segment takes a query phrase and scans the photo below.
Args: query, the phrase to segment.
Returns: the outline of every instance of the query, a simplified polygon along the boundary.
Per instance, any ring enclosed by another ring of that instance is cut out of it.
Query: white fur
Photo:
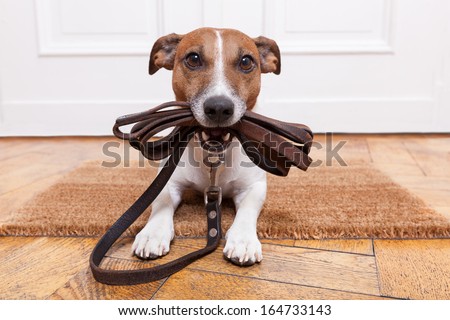
[[[249,265],[262,260],[262,249],[256,233],[257,220],[266,196],[266,176],[265,172],[253,164],[245,154],[238,141],[234,139],[231,145],[225,152],[225,168],[220,175],[218,181],[223,191],[223,196],[234,199],[237,212],[233,223],[226,235],[226,244],[223,252],[225,256],[236,264]],[[173,214],[180,202],[183,191],[188,188],[192,188],[201,192],[209,185],[209,168],[202,163],[206,154],[195,137],[189,144],[181,160],[182,165],[177,168],[166,186],[152,205],[152,214],[147,224],[136,237],[132,249],[135,254],[144,258],[154,258],[167,254],[170,248],[170,242],[174,236]],[[209,124],[203,112],[203,103],[208,97],[219,94],[224,95],[232,99],[235,104],[235,111],[231,123],[238,121],[242,116],[246,109],[245,103],[232,91],[225,78],[224,68],[222,38],[219,31],[217,31],[216,52],[216,61],[214,67],[214,80],[195,100],[193,111],[198,121],[205,126]],[[202,215],[203,211],[197,214]]]

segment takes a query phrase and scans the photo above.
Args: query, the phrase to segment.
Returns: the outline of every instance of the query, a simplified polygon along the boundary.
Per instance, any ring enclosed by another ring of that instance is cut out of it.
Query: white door
[[[282,75],[264,75],[258,111],[275,118],[309,124],[315,132],[450,132],[450,1],[442,0],[188,0],[0,0],[0,135],[77,135],[110,134],[112,125],[117,116],[147,109],[161,102],[172,100],[170,72],[163,70],[152,76],[147,75],[148,55],[154,41],[160,36],[171,32],[184,33],[201,26],[230,27],[242,30],[252,36],[264,35],[277,41],[282,52]]]

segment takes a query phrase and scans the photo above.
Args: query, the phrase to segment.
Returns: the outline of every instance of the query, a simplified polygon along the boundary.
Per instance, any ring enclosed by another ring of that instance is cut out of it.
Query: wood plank
[[[92,159],[104,160],[110,162],[112,158],[104,152],[103,147],[107,144],[112,142],[116,144],[108,150],[115,153],[120,157],[121,161],[120,165],[124,165],[131,161],[141,159],[140,153],[133,149],[127,144],[120,140],[109,137],[93,138],[78,137],[76,138],[66,137],[68,138],[48,138],[25,140],[21,143],[19,142],[14,156],[0,161],[0,195],[17,189],[45,178],[51,175],[65,173],[77,166],[84,161]]]
[[[10,237],[8,245],[9,247],[7,254],[2,255],[0,267],[0,274],[2,274],[2,284],[0,288],[0,299],[44,299],[66,283],[69,279],[87,265],[89,256],[92,249],[96,242],[96,239],[88,238],[17,238]]]
[[[446,217],[446,218],[450,220],[450,206],[433,206],[433,209],[437,211],[439,213]]]
[[[373,295],[379,295],[379,291],[375,260],[373,256],[337,252],[333,252],[325,250],[309,249],[268,244],[263,244],[263,250],[264,260],[259,264],[244,268],[236,266],[224,259],[222,253],[224,241],[220,247],[213,253],[191,264],[188,268],[204,271],[217,272],[225,274],[241,276],[294,284]],[[177,258],[199,248],[204,246],[205,239],[176,239],[172,245],[170,253],[161,259],[156,260],[151,263],[161,264]],[[130,250],[132,239],[123,239],[128,244],[123,244],[108,256],[124,259],[136,260],[137,258],[131,257]]]
[[[14,158],[22,157],[25,153],[36,152],[46,150],[43,147],[47,140],[47,138],[41,138],[23,137],[19,138],[15,137],[0,138],[0,151],[1,149],[0,157],[0,161],[8,160]]]
[[[450,205],[449,201],[450,199],[450,190],[439,190],[425,189],[413,187],[409,187],[408,190],[422,199],[429,205],[433,208],[436,207],[445,207]]]
[[[20,172],[26,172],[35,169],[34,165],[39,163],[39,159],[43,156],[36,152],[28,153],[24,151],[23,155],[5,159],[0,161],[0,177],[2,180],[2,185],[4,186],[6,181],[11,182],[8,180],[13,180],[10,176],[20,176]],[[0,189],[0,193],[6,192],[3,187]]]
[[[407,241],[385,240],[375,240],[374,247],[379,273],[382,295],[401,298],[412,299],[450,299],[450,239],[437,240],[413,240]]]
[[[30,200],[36,195],[40,192],[53,185],[56,181],[62,177],[64,173],[59,173],[43,178],[11,191],[4,194],[0,195],[0,224],[8,221],[13,217],[16,210],[23,206],[26,202]]]
[[[278,245],[289,246],[294,246],[295,242],[295,240],[293,239],[260,239],[260,241],[261,243]]]
[[[415,160],[406,148],[404,144],[404,138],[394,136],[388,137],[372,137],[368,136],[367,140],[369,147],[370,153],[372,157],[374,163],[396,163],[413,165],[417,165]]]
[[[450,177],[444,177],[424,176],[420,177],[416,176],[402,175],[394,175],[390,177],[393,179],[393,180],[407,189],[412,193],[424,200],[427,204],[433,208],[438,207],[450,207]]]
[[[424,171],[415,163],[413,164],[405,164],[393,162],[377,162],[373,164],[376,168],[390,177],[399,176],[397,175],[404,176],[424,177],[425,175]]]
[[[0,244],[0,251],[2,259],[3,261],[3,257],[6,257],[11,254],[15,253],[18,249],[19,246],[25,246],[37,240],[35,239],[37,238],[29,237],[1,237]]]
[[[428,138],[426,139],[411,139],[404,142],[407,149],[418,164],[426,174],[427,176],[444,177],[450,178],[450,160],[449,143],[450,139],[444,139]]]
[[[348,299],[355,300],[362,299],[366,300],[375,299],[382,299],[381,297],[351,293],[337,290],[329,290],[318,288],[269,281],[210,272],[185,269],[171,276],[164,284],[159,291],[155,294],[154,299],[165,300],[175,299],[216,300],[251,300],[255,299],[262,300],[294,300],[315,299],[319,300],[326,299]]]
[[[52,300],[77,300],[81,299],[96,300],[121,300],[126,299],[143,300],[150,299],[159,288],[165,279],[145,284],[124,286],[116,286],[101,284],[94,279],[89,268],[85,268],[48,298]],[[102,267],[107,268],[111,267],[119,269],[135,269],[142,268],[142,263],[111,258],[105,258],[104,262],[102,262]]]
[[[354,135],[333,135],[333,146],[335,146],[341,142],[345,143],[341,149],[339,150],[339,154],[346,163],[350,165],[360,163],[369,163],[373,161],[371,156],[366,137],[362,136]]]
[[[367,255],[373,255],[373,247],[372,240],[366,239],[350,239],[346,240],[295,240],[295,246],[299,247],[325,250],[341,252],[353,253]]]
[[[13,158],[1,162],[0,176],[0,180],[2,183],[0,186],[0,195],[17,189],[52,175],[63,173],[75,166],[75,161],[73,157],[70,161],[64,157],[57,159],[52,159],[38,152],[25,154],[23,157]]]
[[[368,163],[372,161],[368,147],[367,142],[365,137],[361,137],[357,135],[333,135],[327,138],[325,135],[314,136],[314,141],[310,155],[314,161],[313,168],[320,162],[320,166],[330,165],[335,166],[342,165],[341,160],[336,157],[332,157],[330,152],[327,150],[335,150],[344,163],[348,165],[362,163]]]
[[[450,177],[421,176],[423,177],[407,175],[401,175],[397,174],[391,176],[394,181],[408,188],[436,190],[450,191]],[[450,165],[449,168],[450,171]]]

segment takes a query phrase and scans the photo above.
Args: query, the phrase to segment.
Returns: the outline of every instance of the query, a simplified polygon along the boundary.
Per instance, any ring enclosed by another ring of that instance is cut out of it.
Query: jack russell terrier
[[[241,165],[252,163],[242,150],[236,138],[232,137],[226,128],[238,122],[246,110],[250,110],[255,106],[260,90],[261,73],[280,73],[280,51],[275,41],[264,37],[252,38],[236,30],[226,29],[200,28],[184,35],[172,34],[159,38],[155,43],[150,54],[149,71],[151,75],[163,68],[173,71],[172,85],[177,101],[186,101],[190,103],[194,117],[204,128],[201,134],[196,134],[189,144],[181,159],[185,166],[177,168],[170,180],[152,205],[152,212],[147,224],[137,235],[132,247],[134,254],[143,259],[155,259],[168,253],[174,234],[173,215],[181,200],[183,191],[190,188],[203,192],[210,182],[210,168],[203,163],[205,151],[199,146],[210,139],[227,147],[224,154],[226,167],[220,175],[218,182],[222,189],[224,197],[232,198],[236,208],[236,216],[232,225],[226,234],[226,244],[223,251],[225,258],[238,265],[252,265],[263,260],[261,244],[257,236],[257,220],[266,196],[266,173],[255,165]],[[234,145],[231,149],[231,140]]]

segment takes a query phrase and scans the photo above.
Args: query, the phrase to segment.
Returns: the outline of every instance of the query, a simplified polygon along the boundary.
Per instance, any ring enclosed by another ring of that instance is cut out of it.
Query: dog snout
[[[212,96],[214,97],[207,98],[204,102],[203,107],[204,105],[204,112],[207,118],[215,123],[220,124],[226,122],[233,115],[234,111],[234,104],[232,100],[227,97],[223,96]]]

